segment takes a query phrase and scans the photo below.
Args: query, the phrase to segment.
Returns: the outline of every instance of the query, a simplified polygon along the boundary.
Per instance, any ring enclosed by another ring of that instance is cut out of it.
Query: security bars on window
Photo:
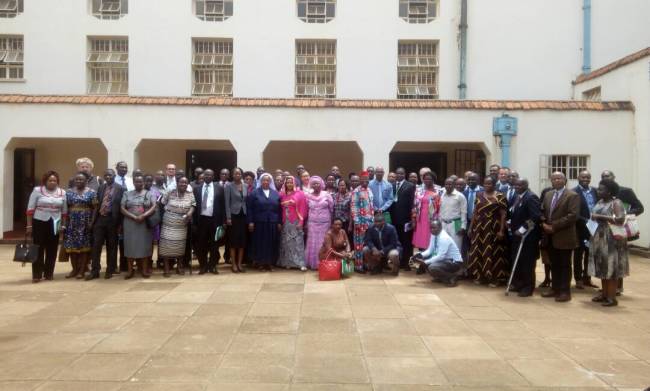
[[[437,43],[434,41],[414,41],[406,42],[400,41],[398,44],[398,86],[397,99],[437,99],[438,95],[437,84],[438,58],[437,57]]]
[[[19,80],[23,79],[23,37],[14,37],[0,36],[0,81],[15,80]]]
[[[295,93],[296,97],[305,97],[336,98],[336,41],[330,40],[309,41],[307,40],[296,40],[296,89]]]
[[[233,15],[233,0],[195,0],[195,13],[198,18],[205,21],[224,21]]]
[[[325,23],[331,21],[335,16],[336,0],[297,0],[297,9],[298,17],[303,21],[309,23]]]
[[[559,171],[565,174],[568,181],[568,187],[575,186],[580,172],[589,169],[589,155],[540,155],[540,188],[545,188],[552,185],[551,184],[550,178],[553,172]]]
[[[427,23],[435,19],[437,15],[437,0],[399,0],[399,16],[404,20],[410,23]]]
[[[88,78],[88,94],[99,95],[124,95],[128,94],[128,39],[92,38],[90,42],[90,50],[87,58]]]
[[[92,0],[92,15],[100,19],[115,20],[120,18],[128,13],[128,0]]]
[[[0,0],[0,18],[12,18],[23,12],[23,0]]]
[[[192,95],[209,95],[232,96],[233,76],[233,44],[232,40],[194,40],[193,45],[193,57],[192,61],[193,79]]]

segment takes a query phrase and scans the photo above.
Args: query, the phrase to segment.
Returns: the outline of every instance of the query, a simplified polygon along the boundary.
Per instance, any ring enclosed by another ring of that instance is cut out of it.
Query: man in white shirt
[[[450,177],[445,180],[444,191],[441,197],[440,210],[439,217],[442,223],[443,229],[454,241],[458,249],[462,248],[463,240],[467,227],[467,201],[464,195],[456,190],[454,187],[455,178]]]
[[[459,250],[455,243],[447,233],[442,228],[442,223],[438,220],[433,220],[430,225],[431,229],[431,235],[429,247],[424,252],[414,255],[412,259],[415,264],[424,265],[432,276],[435,281],[443,281],[447,286],[452,287],[457,285],[457,279],[463,269],[463,261]]]
[[[115,183],[119,184],[126,191],[130,191],[135,189],[133,183],[132,178],[127,176],[128,172],[128,166],[126,162],[121,161],[116,164],[116,172],[117,174],[115,178]]]
[[[177,188],[176,187],[176,168],[175,164],[166,164],[164,187],[165,191],[172,191]]]

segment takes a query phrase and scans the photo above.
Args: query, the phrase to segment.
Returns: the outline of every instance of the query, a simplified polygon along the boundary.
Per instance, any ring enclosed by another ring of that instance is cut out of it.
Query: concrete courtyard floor
[[[536,296],[532,298],[506,297],[502,291],[465,282],[455,289],[431,283],[429,278],[408,272],[397,278],[356,275],[343,281],[318,282],[317,273],[293,271],[255,272],[233,275],[223,266],[220,275],[163,277],[158,273],[149,280],[116,278],[89,282],[63,279],[70,265],[58,263],[54,282],[30,283],[30,268],[12,262],[13,246],[0,246],[0,390],[97,390],[219,390],[345,390],[349,391],[384,390],[640,390],[650,385],[650,261],[634,258],[619,307],[604,309],[590,301],[594,290],[576,291],[572,302],[562,304]]]

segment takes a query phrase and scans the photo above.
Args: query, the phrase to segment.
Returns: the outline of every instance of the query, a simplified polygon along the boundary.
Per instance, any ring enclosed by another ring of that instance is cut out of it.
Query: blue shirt
[[[579,186],[579,188],[581,191],[583,196],[587,203],[590,212],[592,211],[595,205],[596,201],[593,196],[593,195],[589,186],[585,187]]]
[[[431,235],[429,246],[421,255],[427,265],[428,265],[445,260],[451,260],[455,263],[462,263],[462,257],[457,246],[451,237],[442,229],[438,236]]]
[[[372,202],[375,210],[385,212],[389,209],[393,202],[393,188],[391,184],[385,180],[383,180],[380,182],[376,180],[370,180],[368,187],[373,194],[373,198]]]

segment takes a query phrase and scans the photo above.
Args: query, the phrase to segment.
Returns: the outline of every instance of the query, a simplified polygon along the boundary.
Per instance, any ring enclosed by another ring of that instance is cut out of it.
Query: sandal
[[[594,297],[590,300],[593,302],[602,303],[606,301],[607,299],[606,297],[602,295],[599,295]]]

